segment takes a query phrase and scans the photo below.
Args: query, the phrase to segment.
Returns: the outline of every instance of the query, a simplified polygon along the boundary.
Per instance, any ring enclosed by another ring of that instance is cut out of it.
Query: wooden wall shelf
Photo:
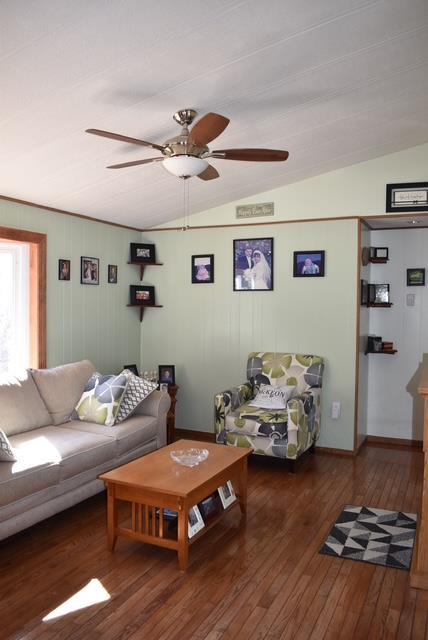
[[[392,303],[369,303],[367,306],[371,308],[378,308],[376,307],[383,308],[388,308],[392,306],[394,304]]]
[[[369,262],[371,263],[378,264],[385,264],[389,261],[388,258],[369,258]]]
[[[162,266],[163,264],[164,263],[155,262],[151,263],[151,262],[142,263],[140,262],[128,261],[127,264],[130,264],[135,265],[140,267],[140,281],[142,281],[144,276],[144,271],[146,266]]]
[[[149,305],[145,304],[146,305],[138,304],[128,304],[127,307],[136,307],[140,308],[140,322],[142,321],[144,313],[145,308],[161,308],[164,306],[162,305],[156,305],[158,304],[153,305]]]
[[[379,352],[373,351],[367,351],[366,350],[365,355],[372,354],[388,354],[393,355],[397,353],[397,351],[395,348],[394,350],[390,350],[378,351]]]

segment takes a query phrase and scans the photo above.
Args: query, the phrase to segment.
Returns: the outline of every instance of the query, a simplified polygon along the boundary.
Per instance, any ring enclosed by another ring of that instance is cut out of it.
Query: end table
[[[178,385],[169,385],[168,390],[171,400],[171,404],[167,416],[167,444],[173,443],[175,439],[175,416],[176,398],[179,387]]]

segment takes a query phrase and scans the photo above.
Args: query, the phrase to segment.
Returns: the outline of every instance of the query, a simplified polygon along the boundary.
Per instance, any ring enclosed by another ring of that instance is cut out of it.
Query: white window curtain
[[[7,374],[18,374],[24,369],[29,367],[29,288],[29,245],[25,243],[11,243],[0,240],[0,375]]]

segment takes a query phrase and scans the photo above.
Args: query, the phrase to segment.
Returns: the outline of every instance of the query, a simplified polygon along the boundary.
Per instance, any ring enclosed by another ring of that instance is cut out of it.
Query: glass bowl
[[[209,452],[207,449],[190,448],[190,449],[173,450],[170,453],[171,458],[176,462],[181,465],[191,467],[199,465],[202,462],[208,458]]]

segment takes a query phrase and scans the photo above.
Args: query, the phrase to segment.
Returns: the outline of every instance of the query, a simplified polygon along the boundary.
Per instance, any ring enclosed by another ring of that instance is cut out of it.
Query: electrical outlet
[[[341,412],[341,405],[339,401],[334,401],[333,403],[332,401],[331,414],[332,419],[339,419]]]

